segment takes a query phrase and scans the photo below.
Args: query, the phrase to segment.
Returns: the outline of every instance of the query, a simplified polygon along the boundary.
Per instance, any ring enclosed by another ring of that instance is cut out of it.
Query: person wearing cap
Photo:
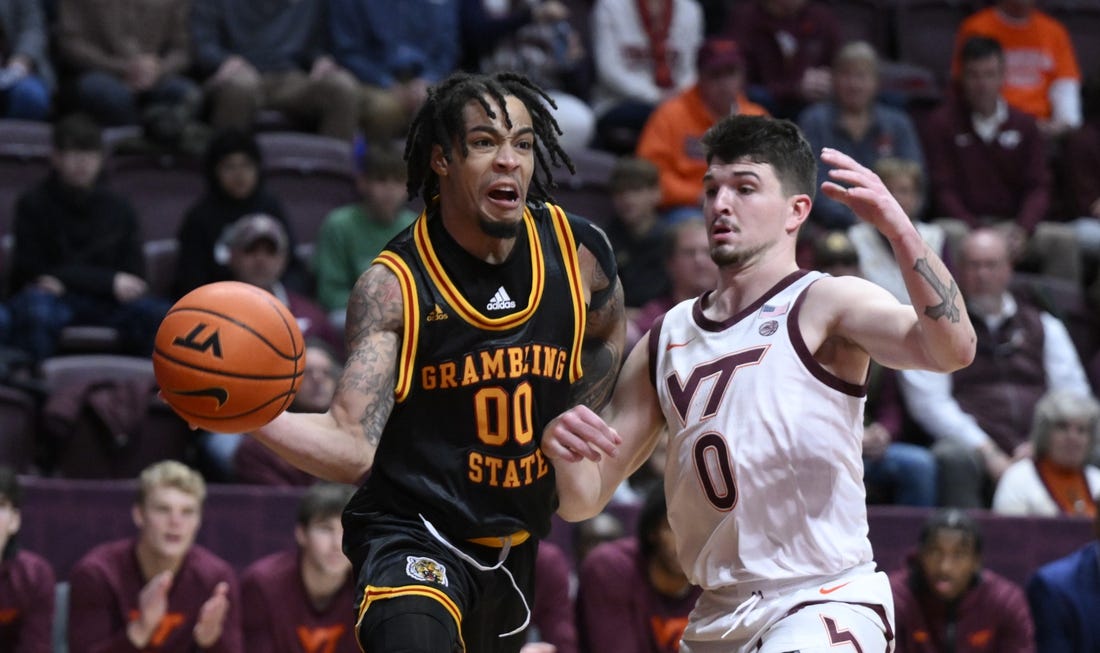
[[[1000,653],[1031,653],[1035,651],[1033,620],[1023,591],[1018,585],[998,574],[982,567],[982,535],[975,520],[959,509],[943,509],[932,514],[925,523],[919,535],[917,551],[908,558],[906,565],[890,574],[891,586],[895,602],[896,640],[895,653],[939,653],[943,651],[962,653],[993,651]]]
[[[708,38],[697,52],[696,66],[698,79],[691,87],[659,104],[645,123],[636,150],[637,155],[653,162],[659,169],[661,196],[659,207],[666,220],[675,220],[699,214],[702,204],[703,178],[707,168],[701,143],[702,135],[723,116],[735,114],[754,115],[768,115],[763,107],[750,101],[744,93],[744,59],[738,42],[727,38]]]
[[[877,101],[879,82],[879,59],[873,47],[865,41],[853,41],[840,48],[832,64],[832,94],[830,98],[811,105],[798,115],[798,123],[816,153],[826,147],[844,152],[866,167],[872,168],[879,159],[893,157],[916,162],[924,167],[924,159],[915,127],[905,112]],[[847,229],[858,222],[853,212],[841,203],[826,197],[819,197],[815,201],[810,223],[826,229]],[[818,164],[818,185],[828,179],[828,165]]]
[[[288,288],[282,283],[281,278],[290,258],[289,238],[281,222],[269,215],[258,213],[244,216],[226,230],[220,244],[228,253],[228,265],[232,280],[248,283],[270,292],[284,304],[295,317],[304,339],[317,338],[325,342],[333,351],[342,352],[342,341],[339,333],[330,323],[324,310],[312,299]],[[234,479],[234,457],[243,437],[236,433],[204,433],[200,434],[200,447],[204,453],[209,472],[216,478],[227,480]]]

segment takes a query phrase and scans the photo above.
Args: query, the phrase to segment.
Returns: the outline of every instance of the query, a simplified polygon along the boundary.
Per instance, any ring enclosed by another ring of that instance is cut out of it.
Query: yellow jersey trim
[[[571,290],[574,318],[574,338],[569,370],[571,383],[575,382],[583,376],[583,370],[581,357],[586,326],[587,308],[576,242],[564,211],[560,206],[546,203],[553,220],[553,224],[563,258],[566,274]]]
[[[401,290],[404,308],[403,313],[403,331],[397,365],[394,392],[396,402],[403,402],[411,391],[415,357],[418,343],[420,322],[420,310],[417,289],[412,273],[405,261],[391,251],[384,251],[373,261],[386,267],[397,277]]]
[[[377,587],[368,585],[364,591],[355,626],[355,633],[358,634],[364,617],[371,604],[377,601],[390,599],[405,596],[420,596],[440,602],[454,620],[462,652],[466,650],[462,634],[462,615],[458,607],[446,593],[432,587],[420,585],[412,585],[401,587]]]
[[[528,320],[534,313],[541,299],[546,280],[545,275],[544,256],[534,220],[529,211],[525,207],[523,220],[531,252],[531,263],[532,283],[526,307],[519,312],[498,318],[490,318],[470,304],[447,275],[429,239],[426,214],[422,214],[418,220],[414,229],[414,242],[432,281],[460,317],[471,325],[484,330],[501,331],[513,328]]]

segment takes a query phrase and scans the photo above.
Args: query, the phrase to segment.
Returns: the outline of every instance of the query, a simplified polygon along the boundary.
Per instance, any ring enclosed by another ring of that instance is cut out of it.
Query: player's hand
[[[556,653],[556,646],[546,642],[534,642],[532,643],[527,643],[521,648],[520,653]]]
[[[229,607],[228,591],[230,586],[224,581],[218,583],[212,594],[203,604],[200,608],[196,624],[193,630],[194,639],[200,648],[209,648],[221,637],[223,626]]]
[[[890,240],[908,230],[914,229],[909,218],[877,174],[860,164],[847,154],[831,148],[822,148],[821,161],[830,167],[828,174],[830,180],[823,183],[821,189],[826,196],[847,206],[861,219],[873,225]]]
[[[553,419],[544,430],[541,446],[543,453],[552,460],[561,460],[569,462],[578,462],[584,459],[595,461],[601,460],[603,455],[614,457],[622,440],[616,431],[606,424],[600,416],[584,405],[577,405]]]
[[[127,625],[127,636],[137,649],[144,649],[149,642],[167,611],[168,603],[168,593],[171,587],[173,576],[172,572],[166,570],[153,577],[142,589],[138,597],[138,617]]]

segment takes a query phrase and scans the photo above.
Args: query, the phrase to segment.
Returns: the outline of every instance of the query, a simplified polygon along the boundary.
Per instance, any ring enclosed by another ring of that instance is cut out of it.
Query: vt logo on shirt
[[[512,300],[503,287],[501,285],[487,305],[487,310],[497,310],[512,309],[516,308],[516,302]]]
[[[345,631],[345,626],[341,624],[331,626],[310,628],[301,625],[296,629],[299,640],[305,653],[334,653],[336,647]]]

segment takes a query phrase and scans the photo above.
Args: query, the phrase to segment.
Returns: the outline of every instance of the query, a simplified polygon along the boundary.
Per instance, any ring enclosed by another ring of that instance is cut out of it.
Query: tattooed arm
[[[583,404],[598,412],[609,400],[622,362],[625,343],[626,322],[622,287],[617,277],[609,278],[593,253],[586,246],[579,249],[580,263],[589,297],[590,306],[587,317],[582,353],[583,376],[571,389],[571,405]]]
[[[252,435],[292,464],[320,478],[343,482],[357,482],[371,468],[382,431],[394,404],[394,388],[403,312],[402,297],[397,279],[387,268],[376,264],[369,268],[359,279],[351,294],[347,311],[346,340],[349,355],[329,411],[321,414],[285,413]]]
[[[824,149],[821,161],[831,166],[830,180],[821,187],[826,195],[849,206],[859,218],[875,226],[890,243],[906,284],[912,306],[902,305],[877,286],[854,278],[830,279],[814,284],[799,322],[824,348],[810,347],[820,361],[836,369],[844,370],[846,345],[862,350],[885,365],[897,368],[917,368],[943,372],[950,372],[968,365],[975,354],[976,336],[957,284],[940,258],[925,244],[909,219],[877,175],[838,150]],[[851,381],[851,374],[841,374]]]

